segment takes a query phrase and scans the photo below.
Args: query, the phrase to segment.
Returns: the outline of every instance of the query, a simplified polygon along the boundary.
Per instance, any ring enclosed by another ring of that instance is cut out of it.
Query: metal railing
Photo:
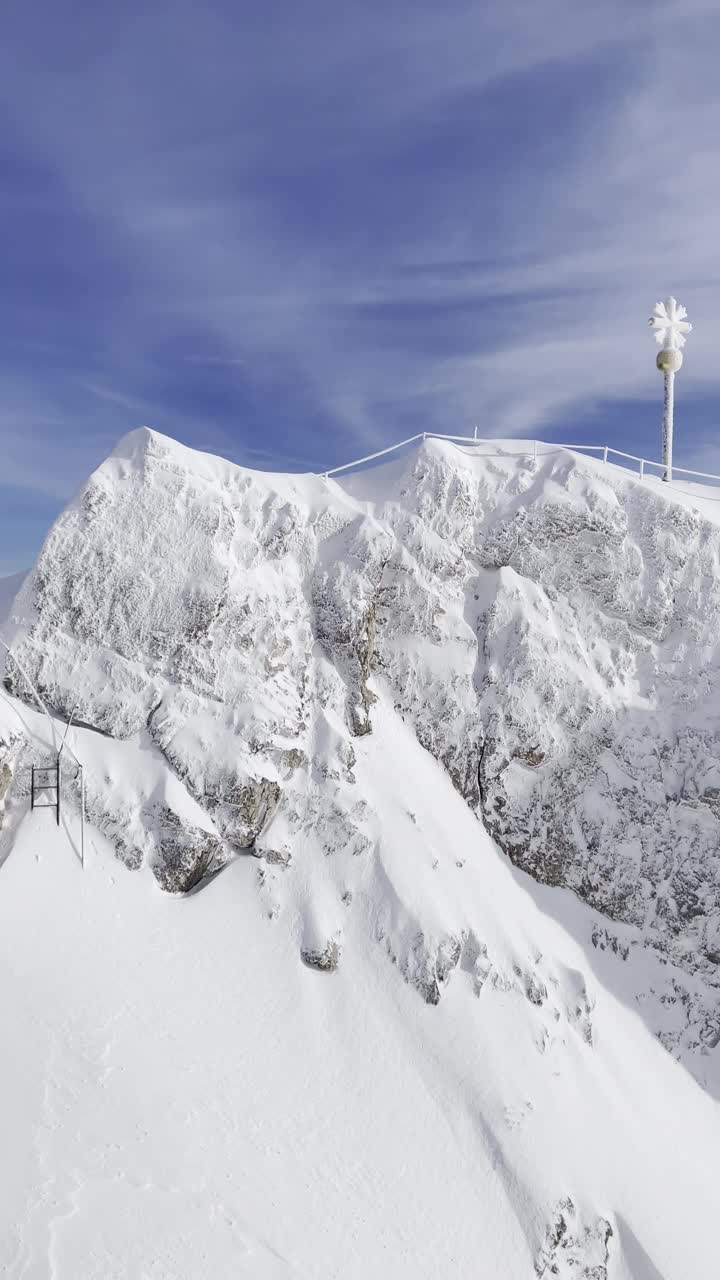
[[[633,455],[606,445],[571,444],[533,440],[527,442],[527,448],[514,451],[512,456],[531,457],[536,462],[539,448],[546,451],[564,451],[598,453],[602,456],[603,463],[607,464],[611,457],[623,459],[622,465],[636,462],[640,481],[645,478],[645,468],[653,468],[663,473],[667,467],[663,463]],[[391,454],[415,442],[436,439],[480,445],[501,445],[500,440],[478,437],[477,432],[472,436],[446,434],[434,432],[421,432],[378,451],[317,474],[326,479]],[[672,473],[720,483],[720,475],[681,467],[673,464]]]

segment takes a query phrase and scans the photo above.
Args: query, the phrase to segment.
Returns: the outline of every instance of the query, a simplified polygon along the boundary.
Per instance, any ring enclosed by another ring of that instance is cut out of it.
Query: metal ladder
[[[60,754],[58,754],[55,765],[47,767],[31,766],[31,809],[44,808],[55,808],[57,825],[60,826]],[[37,796],[49,792],[55,792],[55,800],[39,800]]]

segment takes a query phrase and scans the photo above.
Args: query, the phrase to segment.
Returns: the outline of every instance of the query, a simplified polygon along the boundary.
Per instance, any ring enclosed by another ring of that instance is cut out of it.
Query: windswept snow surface
[[[0,1204],[5,1272],[12,1277],[302,1277],[312,1280],[456,1276],[604,1280],[680,1280],[713,1272],[720,1043],[717,1003],[720,770],[714,691],[720,639],[720,530],[691,503],[600,464],[552,450],[533,463],[513,444],[464,448],[433,440],[403,459],[337,481],[249,472],[145,431],[127,437],[56,524],[11,611],[5,690],[0,697],[0,946],[3,958],[2,1012],[13,1046],[0,1062],[9,1136]],[[28,766],[51,760],[52,729],[35,696],[60,718],[75,714],[63,774],[63,827],[47,812],[28,813]],[[80,868],[79,761],[83,762],[87,813],[85,867]]]
[[[284,924],[268,910],[254,859],[238,860],[200,894],[175,899],[120,864],[102,838],[92,833],[81,869],[77,814],[57,833],[50,813],[26,816],[0,874],[0,1011],[7,1038],[0,1073],[4,1112],[0,1217],[4,1274],[36,1280],[108,1280],[133,1276],[365,1280],[369,1276],[603,1277],[650,1280],[706,1275],[716,1246],[716,1191],[711,1172],[720,1137],[718,1106],[659,1045],[631,1004],[649,965],[591,947],[592,914],[565,891],[540,888],[503,860],[447,777],[383,699],[372,734],[357,744],[357,784],[372,800],[383,839],[358,876],[338,971],[323,975],[297,962],[304,915],[294,908]],[[429,908],[438,934],[464,934],[461,962],[438,1006],[426,1005],[388,962],[381,939],[391,936],[393,918]],[[2,701],[6,729],[18,715],[38,743],[46,732],[41,716]],[[132,774],[129,744],[110,744],[105,766]],[[73,748],[87,758],[95,736],[76,730]]]

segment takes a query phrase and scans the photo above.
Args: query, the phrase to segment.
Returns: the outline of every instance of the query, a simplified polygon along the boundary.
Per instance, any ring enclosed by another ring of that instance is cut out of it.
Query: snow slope
[[[17,1162],[3,1201],[8,1275],[68,1276],[544,1276],[653,1280],[704,1274],[713,1246],[711,1154],[717,1144],[720,1024],[717,1017],[718,827],[714,705],[720,530],[689,503],[602,465],[553,450],[532,463],[509,448],[428,442],[408,457],[342,481],[248,472],[145,431],[127,437],[57,522],[11,611],[12,653],[0,702],[0,907],[7,1017],[17,1029],[17,1054],[0,1067],[14,1119]],[[52,733],[30,684],[57,715],[75,715],[63,776],[64,828],[55,833],[50,813],[27,814],[27,766],[52,759]],[[88,819],[85,871],[79,869],[78,759],[83,763]]]
[[[269,909],[256,860],[238,860],[200,894],[174,899],[119,863],[101,836],[88,839],[84,871],[77,860],[77,820],[57,835],[50,813],[27,816],[0,873],[1,1015],[13,1044],[0,1063],[5,1115],[0,1217],[4,1273],[13,1277],[97,1280],[134,1276],[331,1280],[469,1276],[665,1279],[704,1275],[716,1241],[711,1155],[720,1140],[718,1106],[657,1043],[630,999],[657,961],[651,952],[627,962],[590,944],[593,915],[565,891],[540,888],[504,861],[439,766],[384,699],[376,709],[374,732],[357,743],[357,784],[372,798],[383,840],[357,876],[339,969],[326,975],[297,963],[304,912],[296,907],[279,916]],[[394,917],[430,905],[438,932],[462,937],[462,956],[438,1006],[424,1003],[386,960]],[[4,700],[4,729],[20,714],[25,732],[48,733],[41,716]],[[111,743],[106,763],[120,770],[132,745]],[[93,734],[75,731],[77,755],[89,755]]]

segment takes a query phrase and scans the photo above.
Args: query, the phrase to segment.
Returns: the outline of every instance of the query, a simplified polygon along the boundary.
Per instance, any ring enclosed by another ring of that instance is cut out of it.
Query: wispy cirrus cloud
[[[562,431],[572,417],[627,434],[628,405],[655,397],[658,390],[644,318],[657,296],[679,292],[695,324],[682,385],[709,399],[718,387],[711,326],[720,273],[714,254],[720,175],[715,157],[720,115],[715,73],[720,27],[714,4],[530,3],[369,5],[361,3],[253,6],[218,0],[201,9],[182,0],[167,11],[132,1],[111,14],[88,6],[72,28],[55,9],[13,18],[13,39],[0,50],[1,147],[10,198],[0,214],[0,231],[16,251],[1,311],[14,338],[1,356],[14,396],[1,421],[13,483],[64,490],[77,483],[113,437],[143,421],[244,461],[319,467],[412,430],[481,427],[488,435]],[[61,425],[46,447],[51,481],[21,456],[29,425],[48,414]]]

